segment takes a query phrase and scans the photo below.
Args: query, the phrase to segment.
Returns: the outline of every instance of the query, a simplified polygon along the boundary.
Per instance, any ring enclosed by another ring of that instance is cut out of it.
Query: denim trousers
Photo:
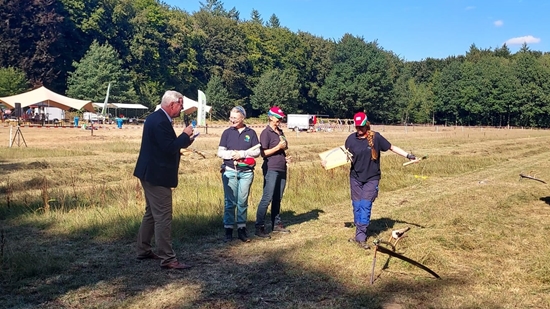
[[[369,181],[364,183],[359,181],[352,177],[350,177],[350,185],[351,195],[354,217],[354,222],[356,226],[356,231],[355,240],[359,242],[367,241],[367,231],[370,221],[372,206],[378,195],[379,187],[379,179]]]
[[[238,171],[226,169],[222,175],[222,179],[224,190],[224,210],[223,223],[225,228],[233,228],[236,222],[238,228],[242,227],[246,227],[248,202],[249,193],[254,177],[254,171]],[[235,209],[237,213],[235,222]]]
[[[265,225],[265,218],[269,204],[271,203],[271,221],[273,225],[280,222],[280,207],[286,184],[286,171],[280,171],[268,170],[264,172],[264,177],[263,194],[257,209],[256,224],[257,226]]]

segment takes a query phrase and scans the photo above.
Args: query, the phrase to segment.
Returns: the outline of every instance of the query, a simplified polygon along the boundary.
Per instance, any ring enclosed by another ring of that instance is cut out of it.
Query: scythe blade
[[[407,262],[426,271],[432,275],[436,278],[440,279],[440,276],[433,271],[427,267],[409,258],[383,247],[384,246],[378,246],[377,244],[376,250],[389,255],[397,258]]]

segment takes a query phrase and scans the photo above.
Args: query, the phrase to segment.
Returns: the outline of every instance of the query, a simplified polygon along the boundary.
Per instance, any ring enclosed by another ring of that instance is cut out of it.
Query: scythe
[[[384,243],[389,245],[395,250],[394,245],[388,242],[382,241],[377,238],[374,242],[375,250],[373,262],[371,277],[371,284],[375,283],[374,282],[374,271],[376,259],[376,252],[384,253],[402,260],[422,269],[426,271],[435,277],[439,279],[440,277],[439,275],[427,267],[411,259],[386,248],[380,245],[380,244]]]

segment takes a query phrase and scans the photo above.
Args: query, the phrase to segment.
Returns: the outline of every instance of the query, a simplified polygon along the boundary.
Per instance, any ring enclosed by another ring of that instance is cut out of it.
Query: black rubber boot
[[[224,241],[227,242],[231,242],[233,238],[232,233],[233,235],[233,229],[231,228],[225,228],[225,237]]]
[[[248,237],[246,227],[240,227],[242,228],[238,228],[238,237],[241,241],[246,242],[250,242],[250,239]]]

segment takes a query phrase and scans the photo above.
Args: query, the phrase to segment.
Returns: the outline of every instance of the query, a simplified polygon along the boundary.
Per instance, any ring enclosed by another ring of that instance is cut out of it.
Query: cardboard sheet
[[[319,153],[319,157],[326,162],[325,167],[326,170],[330,169],[347,164],[347,163],[351,162],[352,154],[347,151],[344,146],[339,146],[323,152]]]

